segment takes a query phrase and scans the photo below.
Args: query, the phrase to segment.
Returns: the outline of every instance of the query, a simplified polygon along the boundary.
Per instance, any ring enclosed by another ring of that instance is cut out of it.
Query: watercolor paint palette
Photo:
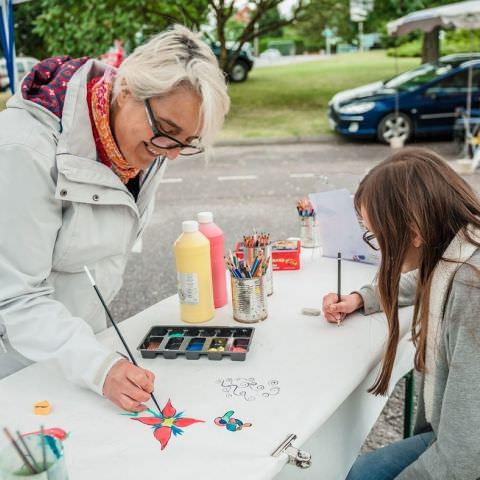
[[[141,354],[143,358],[154,358],[159,355],[167,359],[175,359],[179,355],[185,355],[186,359],[194,360],[199,359],[201,355],[207,356],[209,360],[220,360],[228,355],[232,361],[244,361],[251,345],[254,329],[249,327],[225,327],[221,326],[201,327],[177,326],[153,326],[146,335],[137,349]]]

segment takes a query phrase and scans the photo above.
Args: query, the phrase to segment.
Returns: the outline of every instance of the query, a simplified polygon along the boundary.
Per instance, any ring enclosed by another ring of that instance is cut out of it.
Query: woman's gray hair
[[[113,92],[113,100],[117,96],[124,84],[134,97],[140,100],[144,100],[149,98],[166,96],[179,88],[186,88],[191,89],[201,97],[201,136],[202,145],[207,148],[212,145],[215,136],[222,126],[230,105],[224,73],[220,69],[216,58],[210,48],[200,39],[199,35],[180,25],[176,25],[171,28],[153,37],[146,43],[136,48],[133,53],[126,58],[118,70]]]

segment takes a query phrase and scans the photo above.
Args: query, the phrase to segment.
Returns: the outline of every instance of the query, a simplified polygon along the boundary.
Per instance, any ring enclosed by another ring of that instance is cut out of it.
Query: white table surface
[[[251,325],[256,328],[251,349],[245,362],[233,362],[228,357],[220,361],[188,360],[181,356],[174,360],[138,358],[139,363],[156,374],[156,396],[162,408],[170,397],[174,407],[186,416],[206,421],[186,427],[182,436],[172,437],[166,449],[162,451],[149,426],[123,416],[113,404],[93,393],[68,383],[52,361],[36,364],[0,381],[0,424],[24,431],[33,431],[43,422],[46,428],[60,427],[71,433],[65,444],[67,463],[71,480],[99,479],[168,478],[179,480],[196,478],[242,480],[271,479],[282,470],[287,457],[272,458],[270,453],[291,433],[298,435],[297,446],[304,444],[316,449],[310,451],[315,468],[303,471],[287,465],[278,478],[319,478],[314,472],[322,473],[321,479],[342,478],[354,460],[363,439],[373,424],[385,401],[366,394],[365,390],[372,382],[382,354],[387,330],[384,314],[353,315],[339,327],[328,323],[321,317],[301,316],[301,307],[320,307],[323,295],[336,289],[336,260],[319,257],[317,252],[303,254],[301,271],[274,272],[274,295],[268,298],[269,315],[266,321]],[[120,327],[132,350],[136,348],[151,325],[180,324],[177,296],[172,296],[121,323]],[[247,401],[242,397],[227,397],[218,383],[219,379],[252,378],[264,384],[273,379],[279,381],[280,391],[278,395]],[[372,280],[377,267],[345,261],[343,265],[343,292],[349,292]],[[408,336],[411,309],[400,311],[402,341],[395,373],[395,381],[411,368],[413,355]],[[234,416],[253,425],[238,432],[230,432],[215,425],[213,419],[224,414],[228,410],[235,410]],[[216,311],[215,319],[204,325],[243,325],[234,322],[229,305]],[[53,405],[53,412],[47,417],[36,417],[32,411],[33,402],[48,399]],[[100,341],[120,351],[122,346],[111,328],[99,334]],[[333,436],[342,448],[327,448]]]

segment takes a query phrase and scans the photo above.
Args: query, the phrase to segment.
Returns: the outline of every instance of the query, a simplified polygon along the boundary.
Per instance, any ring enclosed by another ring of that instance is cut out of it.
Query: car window
[[[411,91],[433,80],[440,75],[443,75],[452,69],[451,65],[439,63],[426,63],[412,70],[403,73],[385,83],[385,87],[397,89],[403,91]]]
[[[436,83],[427,90],[427,94],[451,95],[460,94],[465,94],[468,92],[469,78],[469,70],[466,69],[456,74],[448,76]],[[472,92],[480,92],[480,69],[472,69],[472,80],[471,82]]]

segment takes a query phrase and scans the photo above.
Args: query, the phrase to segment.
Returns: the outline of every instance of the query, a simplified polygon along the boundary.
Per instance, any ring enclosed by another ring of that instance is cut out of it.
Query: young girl
[[[418,148],[408,148],[396,153],[370,171],[362,181],[355,196],[355,206],[367,229],[364,239],[372,248],[379,249],[382,257],[376,285],[363,287],[357,292],[342,297],[338,304],[336,294],[328,294],[323,301],[324,316],[331,323],[362,307],[367,314],[384,309],[389,331],[381,370],[370,392],[381,396],[387,393],[399,339],[398,306],[413,304],[412,339],[416,349],[415,368],[422,373],[422,378],[414,436],[359,457],[348,474],[347,480],[442,480],[474,480],[480,478],[480,210],[480,200],[466,182],[432,151]]]

